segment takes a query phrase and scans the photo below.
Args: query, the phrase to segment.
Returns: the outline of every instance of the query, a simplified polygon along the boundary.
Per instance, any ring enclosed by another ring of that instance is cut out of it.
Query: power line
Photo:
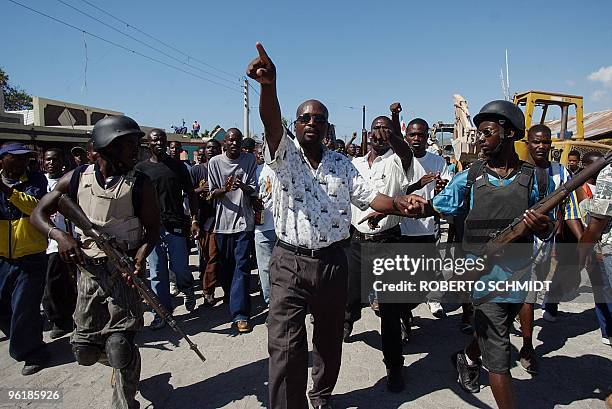
[[[260,94],[258,90],[247,80],[248,85],[249,85],[258,96],[260,96]]]
[[[126,21],[116,16],[94,4],[87,0],[80,0],[83,2],[94,8],[99,11],[124,24],[128,27],[144,35],[177,52],[178,53],[204,65],[225,74],[231,78],[236,78],[236,76],[221,69],[207,63],[190,55],[183,51],[157,38],[130,24]]]
[[[119,33],[149,48],[165,56],[175,60],[175,57],[125,32],[116,28],[109,24],[91,15],[68,3],[63,0],[56,0],[60,3],[78,12]],[[208,75],[210,75],[220,80],[225,81],[232,84],[236,84],[236,80],[232,81],[220,76],[210,72],[183,62],[179,61],[181,64],[202,72]]]
[[[242,94],[240,90],[201,76],[176,66],[139,52],[107,39],[54,17],[25,5],[14,0],[7,0],[12,3],[29,10],[35,13],[43,16],[61,24],[91,36],[109,44],[122,49],[133,54],[138,55],[144,58],[157,63],[174,69],[197,78],[214,84],[228,89],[237,93]]]

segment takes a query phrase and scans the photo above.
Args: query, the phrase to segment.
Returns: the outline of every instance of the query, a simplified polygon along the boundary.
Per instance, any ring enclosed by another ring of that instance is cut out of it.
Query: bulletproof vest
[[[510,185],[497,187],[490,183],[483,166],[473,184],[473,205],[467,216],[465,222],[462,246],[465,252],[477,255],[483,255],[487,243],[495,233],[502,230],[513,222],[517,218],[521,218],[529,206],[529,200],[533,184],[534,167],[528,163],[522,162],[518,172]],[[531,242],[533,237],[527,237],[520,240],[524,242]]]
[[[133,207],[132,196],[136,178],[133,170],[121,177],[119,181],[112,186],[106,189],[100,186],[96,179],[94,165],[89,165],[80,178],[77,197],[78,203],[91,222],[98,226],[100,231],[115,239],[118,245],[124,250],[131,250],[140,246],[142,239],[143,230],[140,220],[135,215],[135,211]],[[76,228],[76,232],[82,243],[82,249],[85,255],[92,258],[106,257],[104,253],[100,250],[93,240],[86,237],[80,229]]]

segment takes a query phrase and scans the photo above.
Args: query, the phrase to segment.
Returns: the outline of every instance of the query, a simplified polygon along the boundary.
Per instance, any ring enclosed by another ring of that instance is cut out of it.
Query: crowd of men
[[[136,274],[147,275],[151,287],[167,310],[173,310],[172,297],[182,293],[186,311],[194,311],[197,295],[188,257],[193,243],[197,243],[203,305],[216,305],[220,293],[236,332],[250,333],[252,270],[257,269],[259,286],[268,311],[269,405],[273,408],[308,408],[329,408],[342,361],[342,343],[349,340],[363,309],[361,270],[363,247],[375,243],[423,245],[428,257],[435,257],[442,218],[452,225],[448,240],[461,243],[467,255],[482,256],[488,237],[515,219],[522,219],[532,234],[524,238],[540,256],[532,267],[534,278],[549,271],[556,241],[583,243],[578,252],[556,252],[558,269],[586,266],[596,295],[595,311],[605,345],[609,345],[612,334],[610,283],[612,276],[612,169],[609,165],[579,188],[554,212],[543,214],[528,209],[579,171],[574,151],[568,169],[550,160],[551,130],[542,124],[528,130],[527,146],[532,161],[520,162],[513,143],[525,134],[523,112],[508,101],[491,101],[475,116],[481,159],[462,172],[442,157],[428,150],[429,123],[417,117],[408,123],[404,137],[399,126],[400,103],[391,104],[389,113],[373,119],[368,137],[368,151],[361,154],[359,146],[328,138],[328,109],[318,100],[307,100],[297,108],[293,137],[283,125],[276,90],[276,68],[261,45],[257,45],[259,56],[250,63],[246,74],[261,84],[260,113],[266,136],[261,148],[235,128],[228,129],[223,141],[210,140],[195,153],[195,164],[182,160],[180,142],[169,142],[162,128],[143,133],[137,123],[128,117],[107,117],[96,123],[87,149],[75,148],[69,153],[53,147],[43,153],[43,173],[27,170],[31,150],[17,142],[5,142],[0,149],[3,176],[0,185],[0,328],[9,338],[11,358],[24,362],[23,376],[42,370],[48,357],[43,338],[43,314],[52,325],[51,339],[71,333],[72,350],[79,365],[106,364],[114,370],[112,407],[135,408],[141,363],[135,336],[143,327],[144,306],[129,279],[118,279],[116,268],[96,243],[57,211],[64,195],[78,203],[90,220],[117,242],[135,261]],[[451,356],[461,387],[470,394],[480,391],[480,368],[486,366],[492,391],[499,408],[516,407],[511,381],[510,330],[517,318],[524,341],[518,359],[527,373],[538,373],[538,361],[531,338],[537,294],[512,291],[501,294],[476,293],[462,305],[461,331],[474,335],[472,343]],[[403,344],[409,341],[415,303],[381,303],[373,293],[368,302],[381,320],[382,359],[387,369],[387,389],[394,394],[405,390]],[[507,280],[520,265],[492,265],[477,281]],[[314,326],[312,357],[313,388],[307,393],[308,351],[305,322],[308,313]],[[424,300],[434,318],[446,318],[442,294],[431,292]],[[557,320],[558,300],[548,294],[543,304],[545,320]],[[141,138],[145,138],[151,156],[142,162],[137,159]],[[158,330],[167,324],[156,312],[149,329]],[[585,166],[603,156],[594,151],[581,158]],[[553,280],[552,296],[567,283]]]

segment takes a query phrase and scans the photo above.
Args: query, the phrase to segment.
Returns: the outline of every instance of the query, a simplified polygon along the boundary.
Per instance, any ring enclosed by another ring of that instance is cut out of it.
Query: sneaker
[[[544,311],[543,316],[544,319],[549,322],[556,322],[556,315],[554,315],[548,311]]]
[[[166,324],[165,320],[158,316],[155,316],[153,320],[149,326],[150,329],[154,330],[158,330],[164,327]]]
[[[352,332],[353,326],[353,324],[349,322],[345,322],[344,324],[343,335],[343,340],[344,342],[348,342],[350,338]]]
[[[481,364],[479,360],[476,365],[468,365],[467,358],[463,351],[458,351],[452,355],[451,360],[458,373],[458,381],[462,389],[470,393],[478,393],[480,390],[480,385],[479,380]]]
[[[530,374],[535,375],[538,373],[538,366],[536,357],[535,353],[532,349],[522,348],[519,353],[519,362],[521,366],[524,370]]]
[[[387,370],[387,380],[386,384],[388,391],[394,393],[398,393],[404,390],[405,384],[403,376],[403,366],[398,366],[388,369]]]
[[[250,331],[251,329],[249,324],[247,320],[239,320],[235,322],[236,328],[239,333],[246,333]]]
[[[179,295],[180,292],[175,282],[170,281],[169,287],[170,289],[170,293],[172,296],[176,296]]]
[[[188,311],[192,311],[195,309],[196,303],[196,299],[195,294],[193,288],[190,288],[183,291],[183,292],[185,296],[184,298],[184,302],[185,306]]]
[[[204,294],[203,300],[204,299],[203,305],[206,306],[214,306],[216,303],[217,302],[214,296],[214,294]]]
[[[437,318],[445,318],[446,314],[443,308],[439,302],[435,301],[428,301],[427,304],[433,316]]]

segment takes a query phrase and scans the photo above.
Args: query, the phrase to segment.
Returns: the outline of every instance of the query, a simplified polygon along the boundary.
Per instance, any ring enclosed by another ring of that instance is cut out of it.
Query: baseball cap
[[[0,148],[0,156],[4,156],[2,155],[9,153],[13,155],[19,155],[26,154],[34,152],[23,144],[21,143],[8,143]]]

